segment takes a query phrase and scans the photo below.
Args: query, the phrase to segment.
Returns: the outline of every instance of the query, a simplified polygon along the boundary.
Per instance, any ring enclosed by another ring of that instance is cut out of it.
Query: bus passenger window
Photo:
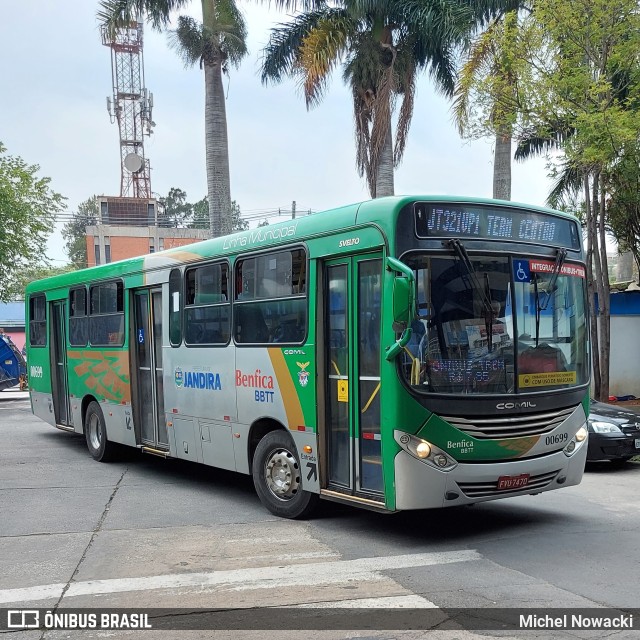
[[[94,346],[122,346],[124,342],[124,289],[122,281],[118,281],[91,286],[90,293],[89,333],[90,343]]]
[[[74,289],[70,291],[69,315],[69,343],[73,346],[86,346],[88,338],[87,300],[86,289],[82,288]]]
[[[235,275],[234,336],[238,344],[270,343],[282,344],[303,342],[306,335],[307,323],[306,274],[306,255],[303,249],[295,249],[268,253],[237,261],[235,268]]]
[[[186,275],[186,290],[184,316],[185,345],[226,345],[230,339],[230,312],[228,278],[229,267],[226,262],[205,265],[187,270]]]
[[[44,294],[39,296],[32,296],[29,301],[29,340],[30,346],[46,346],[46,302]]]

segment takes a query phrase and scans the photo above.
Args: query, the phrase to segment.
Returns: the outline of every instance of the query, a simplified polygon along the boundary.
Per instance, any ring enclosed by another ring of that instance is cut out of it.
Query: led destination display
[[[416,202],[414,206],[414,210],[417,236],[422,238],[435,237],[462,237],[546,244],[545,245],[580,249],[580,241],[576,224],[568,219],[543,213],[508,208],[449,203]]]

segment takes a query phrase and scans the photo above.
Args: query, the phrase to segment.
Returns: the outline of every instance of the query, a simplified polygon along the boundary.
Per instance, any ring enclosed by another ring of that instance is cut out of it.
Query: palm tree
[[[209,216],[211,235],[215,237],[230,232],[232,227],[232,216],[225,98],[221,75],[228,72],[230,64],[237,67],[247,52],[245,23],[233,0],[201,0],[203,20],[201,24],[189,16],[179,16],[176,30],[170,33],[170,45],[177,50],[187,66],[200,65],[205,77],[205,138]],[[169,23],[171,14],[187,5],[190,0],[101,0],[98,17],[105,28],[112,31],[142,16],[147,17],[156,29],[166,28]]]
[[[461,135],[465,135],[472,127],[471,119],[474,108],[474,99],[479,91],[488,94],[489,108],[488,126],[492,128],[495,135],[494,149],[493,198],[511,200],[511,155],[513,124],[518,114],[517,75],[514,65],[514,41],[517,36],[518,24],[518,12],[513,10],[494,19],[485,30],[479,34],[468,51],[467,58],[460,70],[455,91],[454,110],[454,118]]]
[[[394,194],[393,168],[401,161],[413,112],[416,81],[420,71],[428,70],[440,92],[450,96],[454,89],[455,54],[457,46],[476,25],[486,19],[497,9],[512,6],[515,2],[492,0],[337,0],[330,3],[325,0],[273,0],[279,8],[303,10],[291,22],[274,28],[264,54],[262,81],[279,82],[289,75],[300,79],[308,109],[320,102],[333,70],[341,63],[344,79],[352,92],[356,140],[356,164],[361,176],[365,176],[372,198]],[[401,100],[393,145],[392,116],[397,100]]]

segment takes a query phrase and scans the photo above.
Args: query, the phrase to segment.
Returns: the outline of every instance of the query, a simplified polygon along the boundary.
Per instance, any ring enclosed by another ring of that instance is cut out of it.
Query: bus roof
[[[448,203],[472,203],[530,210],[558,215],[571,219],[576,219],[569,214],[543,207],[508,201],[462,196],[440,195],[406,195],[379,198],[336,208],[291,220],[194,243],[132,258],[54,276],[30,283],[26,289],[26,294],[84,284],[88,282],[121,277],[141,272],[147,268],[176,266],[210,257],[232,255],[241,250],[252,250],[280,245],[283,240],[300,241],[338,229],[347,229],[356,225],[375,223],[389,233],[393,232],[391,221],[395,218],[390,212],[396,213],[406,205],[416,201],[427,201]]]

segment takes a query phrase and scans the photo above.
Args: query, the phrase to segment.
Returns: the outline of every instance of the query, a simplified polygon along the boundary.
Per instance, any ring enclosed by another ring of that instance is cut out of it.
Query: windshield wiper
[[[540,316],[542,311],[546,311],[552,294],[556,291],[558,278],[567,255],[567,250],[563,248],[559,248],[556,252],[556,257],[552,273],[547,286],[544,292],[544,300],[541,301],[539,295],[537,273],[534,279],[534,293],[536,304],[536,326],[535,345],[538,346],[539,342],[539,334]]]
[[[466,249],[459,239],[455,238],[447,241],[448,245],[455,253],[464,265],[473,283],[473,289],[480,295],[486,314],[493,314],[493,310],[490,295],[488,296],[486,291],[482,287],[478,279],[476,270],[470,259]]]
[[[556,290],[556,286],[557,280],[567,255],[567,249],[561,248],[556,251],[556,258],[552,274],[548,284],[545,290],[545,297],[544,302],[539,305],[539,310],[546,310],[551,296]]]

